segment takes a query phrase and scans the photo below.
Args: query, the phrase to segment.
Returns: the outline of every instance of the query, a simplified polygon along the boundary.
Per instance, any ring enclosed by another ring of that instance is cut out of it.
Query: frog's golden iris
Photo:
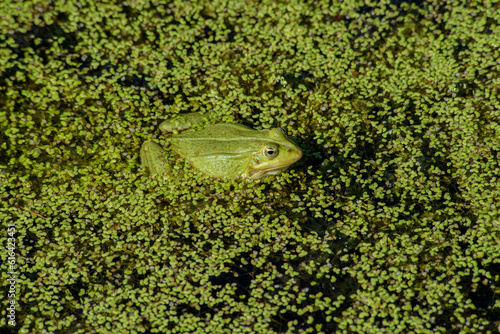
[[[221,123],[217,124],[209,124],[202,129],[197,131],[189,130],[171,136],[166,139],[168,144],[165,149],[156,143],[149,141],[144,143],[141,148],[141,164],[148,169],[152,175],[168,173],[169,169],[165,164],[166,150],[174,152],[189,161],[191,165],[203,173],[215,177],[230,179],[234,179],[238,177],[257,179],[283,171],[302,157],[302,151],[297,145],[286,138],[283,130],[278,128],[259,130],[255,130],[239,124]],[[165,133],[189,129],[193,124],[203,122],[203,116],[196,113],[184,114],[179,120],[167,120],[160,124],[160,130]]]

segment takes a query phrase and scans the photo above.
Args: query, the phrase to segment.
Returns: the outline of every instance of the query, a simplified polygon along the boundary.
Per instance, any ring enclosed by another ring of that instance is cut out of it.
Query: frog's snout
[[[292,157],[293,163],[301,159],[303,155],[303,153],[301,149],[297,145],[293,145],[296,147],[289,147],[287,150],[287,154],[291,157]]]

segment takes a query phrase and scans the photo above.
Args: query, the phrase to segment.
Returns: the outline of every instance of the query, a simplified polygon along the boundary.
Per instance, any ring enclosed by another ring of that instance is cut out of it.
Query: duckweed
[[[17,286],[15,327],[9,326],[6,307],[1,308],[0,326],[21,333],[175,333],[179,332],[220,333],[416,333],[449,332],[494,333],[500,330],[499,154],[500,148],[500,4],[496,1],[321,1],[255,2],[221,1],[121,2],[12,0],[0,2],[0,220],[3,227],[15,226]],[[305,157],[286,173],[256,181],[239,180],[224,182],[199,175],[181,160],[174,163],[185,177],[173,180],[147,178],[139,164],[139,146],[146,140],[156,139],[156,129],[163,119],[192,110],[208,114],[212,122],[239,122],[256,128],[281,126],[301,146]],[[0,253],[3,294],[9,290],[7,251]],[[4,231],[0,240],[5,246],[9,237]]]

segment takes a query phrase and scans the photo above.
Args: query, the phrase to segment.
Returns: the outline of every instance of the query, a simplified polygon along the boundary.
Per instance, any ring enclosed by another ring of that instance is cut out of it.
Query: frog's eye
[[[277,147],[272,145],[265,147],[263,152],[265,156],[271,160],[278,156],[278,152],[279,152]]]
[[[284,135],[286,136],[286,131],[283,129],[279,127],[277,129]]]

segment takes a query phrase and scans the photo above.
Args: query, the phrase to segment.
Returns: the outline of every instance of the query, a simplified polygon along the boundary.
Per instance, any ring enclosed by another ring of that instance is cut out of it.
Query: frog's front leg
[[[196,124],[204,122],[207,118],[203,115],[199,113],[193,112],[195,113],[189,113],[178,115],[178,117],[172,119],[168,119],[162,122],[159,127],[160,131],[165,133],[172,132],[176,133],[178,131],[184,130],[189,128]]]
[[[164,149],[158,144],[151,141],[147,141],[143,143],[140,151],[141,163],[143,167],[148,169],[151,176],[158,175],[165,175],[170,169],[166,162],[166,153]]]

